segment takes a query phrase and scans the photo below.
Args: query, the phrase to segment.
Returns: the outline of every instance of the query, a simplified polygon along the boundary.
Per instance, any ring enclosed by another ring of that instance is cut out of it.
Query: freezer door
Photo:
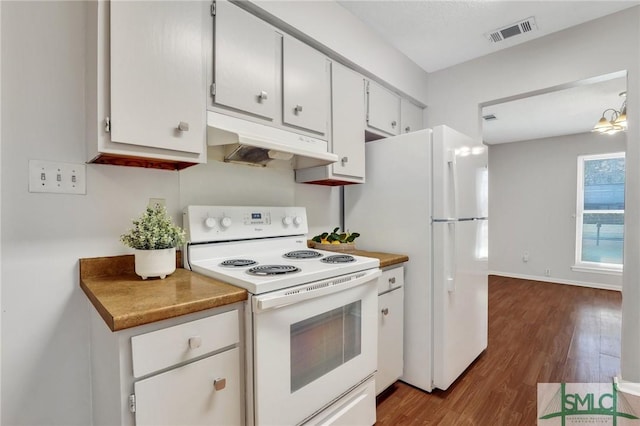
[[[433,384],[435,388],[446,390],[487,346],[488,324],[487,246],[488,221],[484,220],[433,222],[433,307]]]
[[[467,136],[446,126],[438,126],[433,129],[432,155],[433,163],[433,219],[488,217],[488,186],[487,153],[486,147]]]

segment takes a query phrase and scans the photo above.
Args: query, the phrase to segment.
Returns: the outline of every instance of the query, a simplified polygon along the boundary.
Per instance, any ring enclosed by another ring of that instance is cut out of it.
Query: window
[[[585,269],[605,272],[609,271],[614,272],[622,270],[623,262],[624,217],[625,157],[624,153],[578,156],[578,179],[576,229],[576,266],[572,269],[577,270]]]

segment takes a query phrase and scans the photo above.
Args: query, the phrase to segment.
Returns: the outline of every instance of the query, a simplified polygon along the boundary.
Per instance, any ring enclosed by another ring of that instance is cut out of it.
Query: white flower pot
[[[147,250],[135,250],[135,273],[145,279],[152,277],[159,277],[163,279],[174,272],[176,268],[176,258],[175,247],[169,249]]]

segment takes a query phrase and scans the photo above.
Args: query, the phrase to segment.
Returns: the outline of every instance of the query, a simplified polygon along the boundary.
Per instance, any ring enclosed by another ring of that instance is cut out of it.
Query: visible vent
[[[486,121],[488,121],[497,120],[497,117],[493,114],[488,114],[481,117]]]
[[[537,30],[537,25],[534,17],[529,17],[529,18],[513,24],[485,33],[485,37],[490,41],[494,43],[502,41],[508,38],[532,31]]]

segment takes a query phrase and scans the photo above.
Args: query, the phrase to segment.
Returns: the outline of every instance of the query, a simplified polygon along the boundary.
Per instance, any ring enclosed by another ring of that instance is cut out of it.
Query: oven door
[[[254,387],[254,413],[256,425],[290,425],[299,424],[331,403],[375,372],[377,361],[377,281],[381,270],[373,269],[261,295],[255,296],[252,301],[253,315]]]

